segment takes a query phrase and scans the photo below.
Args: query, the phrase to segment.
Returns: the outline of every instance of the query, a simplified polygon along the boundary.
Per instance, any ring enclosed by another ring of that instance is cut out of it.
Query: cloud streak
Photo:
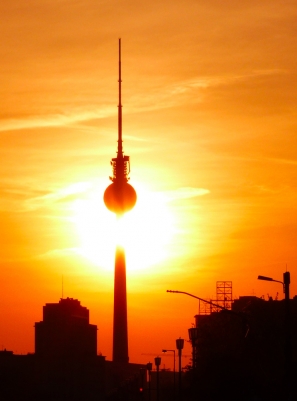
[[[163,194],[165,195],[165,199],[170,202],[172,201],[184,199],[188,199],[206,195],[210,193],[211,192],[207,189],[190,187],[182,187],[175,190],[169,191],[167,191]]]
[[[126,100],[127,108],[124,110],[128,113],[137,113],[163,109],[168,108],[182,106],[194,99],[195,103],[202,102],[207,94],[207,90],[218,87],[232,85],[238,82],[245,82],[253,79],[257,77],[274,76],[287,74],[287,71],[280,69],[267,69],[265,70],[254,70],[246,74],[207,76],[196,77],[182,81],[177,81],[165,87],[152,89],[145,95],[140,98],[132,95]],[[76,105],[69,99],[69,103],[65,105],[64,113],[56,114],[47,114],[22,118],[2,118],[0,121],[0,131],[8,131],[32,128],[74,126],[79,123],[95,120],[110,118],[117,113],[116,106],[108,106],[103,103],[100,108],[94,109],[91,98],[89,101],[89,107],[85,106],[85,110],[82,111],[78,109],[71,111],[71,109],[75,109]]]
[[[74,125],[78,123],[96,119],[101,119],[108,118],[115,115],[115,107],[103,107],[103,108],[81,112],[75,112],[63,115],[64,114],[50,115],[41,115],[37,117],[31,116],[33,117],[23,118],[7,119],[3,118],[0,122],[0,131],[8,131],[25,129],[30,128],[58,127],[69,126]]]

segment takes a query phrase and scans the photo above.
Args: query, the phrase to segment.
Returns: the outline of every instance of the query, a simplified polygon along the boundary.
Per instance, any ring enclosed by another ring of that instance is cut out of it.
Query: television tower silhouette
[[[121,91],[121,39],[119,39],[119,93],[118,116],[118,138],[117,157],[111,159],[112,173],[112,177],[109,177],[112,182],[106,189],[104,193],[104,202],[106,206],[111,212],[115,213],[118,219],[135,206],[137,197],[134,188],[128,183],[130,170],[130,160],[129,156],[124,156],[122,134],[122,114]],[[128,352],[128,336],[127,313],[126,276],[126,267],[125,252],[123,246],[117,244],[116,248],[115,257],[114,290],[114,310],[113,333],[113,362],[128,363],[129,359]]]

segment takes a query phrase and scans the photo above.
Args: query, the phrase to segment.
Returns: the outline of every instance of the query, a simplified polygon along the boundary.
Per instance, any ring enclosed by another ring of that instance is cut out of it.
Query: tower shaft
[[[114,288],[114,311],[113,334],[113,361],[115,362],[128,363],[129,359],[128,354],[128,335],[127,312],[126,280],[126,267],[125,254],[124,250],[121,246],[117,246],[116,250],[115,261]]]

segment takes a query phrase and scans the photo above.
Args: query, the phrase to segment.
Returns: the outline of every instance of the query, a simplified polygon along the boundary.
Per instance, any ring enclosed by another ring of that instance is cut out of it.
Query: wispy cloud
[[[162,85],[152,88],[139,98],[132,95],[126,100],[126,113],[135,113],[173,107],[187,103],[189,99],[195,96],[195,102],[201,102],[203,101],[208,89],[221,86],[232,85],[237,82],[243,82],[261,76],[269,76],[274,75],[285,74],[288,72],[281,69],[260,69],[254,70],[245,74],[219,75],[194,77],[190,79],[175,82],[166,86]],[[115,106],[102,104],[100,108],[95,108],[90,99],[89,104],[89,109],[87,105],[84,110],[78,110],[69,99],[69,104],[65,104],[65,112],[58,114],[46,114],[42,115],[16,118],[2,118],[0,121],[0,131],[20,130],[23,129],[43,127],[58,127],[69,126],[88,121],[108,118],[115,115],[116,111]]]
[[[172,201],[176,200],[194,198],[194,197],[203,196],[208,194],[211,192],[207,189],[190,187],[182,187],[175,190],[165,192],[165,199],[168,201]]]
[[[51,250],[42,254],[35,256],[35,259],[42,260],[54,259],[58,259],[67,257],[80,256],[81,254],[78,248],[65,248],[63,249],[57,249]]]
[[[233,85],[237,83],[249,81],[259,77],[274,76],[283,75],[288,73],[288,71],[281,69],[258,69],[242,74],[232,74],[205,76],[200,76],[185,80],[177,81],[166,86],[162,86],[152,89],[139,99],[134,97],[130,98],[130,104],[127,105],[127,110],[134,113],[146,111],[156,110],[173,107],[180,106],[189,102],[189,100],[195,98],[195,103],[200,103],[204,101],[207,91],[217,87],[224,86]]]
[[[266,158],[265,160],[275,163],[280,164],[286,164],[293,165],[297,165],[297,160],[288,159],[276,158]]]
[[[40,208],[45,207],[49,205],[66,199],[73,198],[73,196],[86,193],[93,185],[89,182],[79,182],[71,185],[65,188],[60,189],[54,192],[41,196],[29,199],[25,201],[24,205],[27,210],[34,210]]]
[[[115,107],[110,107],[104,106],[100,108],[87,111],[79,112],[76,111],[72,113],[65,114],[32,116],[27,118],[4,119],[0,120],[0,131],[7,131],[24,129],[28,128],[49,127],[53,127],[68,126],[82,122],[97,119],[102,119],[112,117],[115,113]]]
[[[85,194],[92,188],[93,184],[90,182],[78,182],[62,188],[50,192],[46,191],[41,195],[35,196],[37,191],[35,191],[31,188],[21,188],[7,189],[3,191],[2,198],[0,204],[0,211],[11,211],[19,213],[32,211],[44,208],[51,207],[52,204],[56,204],[59,202],[72,200],[78,196],[81,196]]]

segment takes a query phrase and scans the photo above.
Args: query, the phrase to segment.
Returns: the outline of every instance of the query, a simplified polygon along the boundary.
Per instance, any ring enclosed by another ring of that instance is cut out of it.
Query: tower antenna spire
[[[121,40],[119,37],[119,47],[118,51],[119,56],[118,65],[119,69],[118,74],[118,132],[117,157],[111,159],[112,172],[112,176],[108,178],[113,182],[105,191],[104,196],[104,201],[107,208],[114,213],[120,216],[134,207],[137,197],[134,188],[128,183],[130,170],[130,157],[124,154],[123,150],[122,129],[122,90],[121,83],[122,85],[121,62]]]
[[[118,114],[118,157],[123,157],[123,149],[122,142],[123,144],[122,137],[122,111],[121,92],[121,85],[122,81],[121,76],[121,38],[119,38],[119,81],[118,79],[119,87],[119,95]]]

